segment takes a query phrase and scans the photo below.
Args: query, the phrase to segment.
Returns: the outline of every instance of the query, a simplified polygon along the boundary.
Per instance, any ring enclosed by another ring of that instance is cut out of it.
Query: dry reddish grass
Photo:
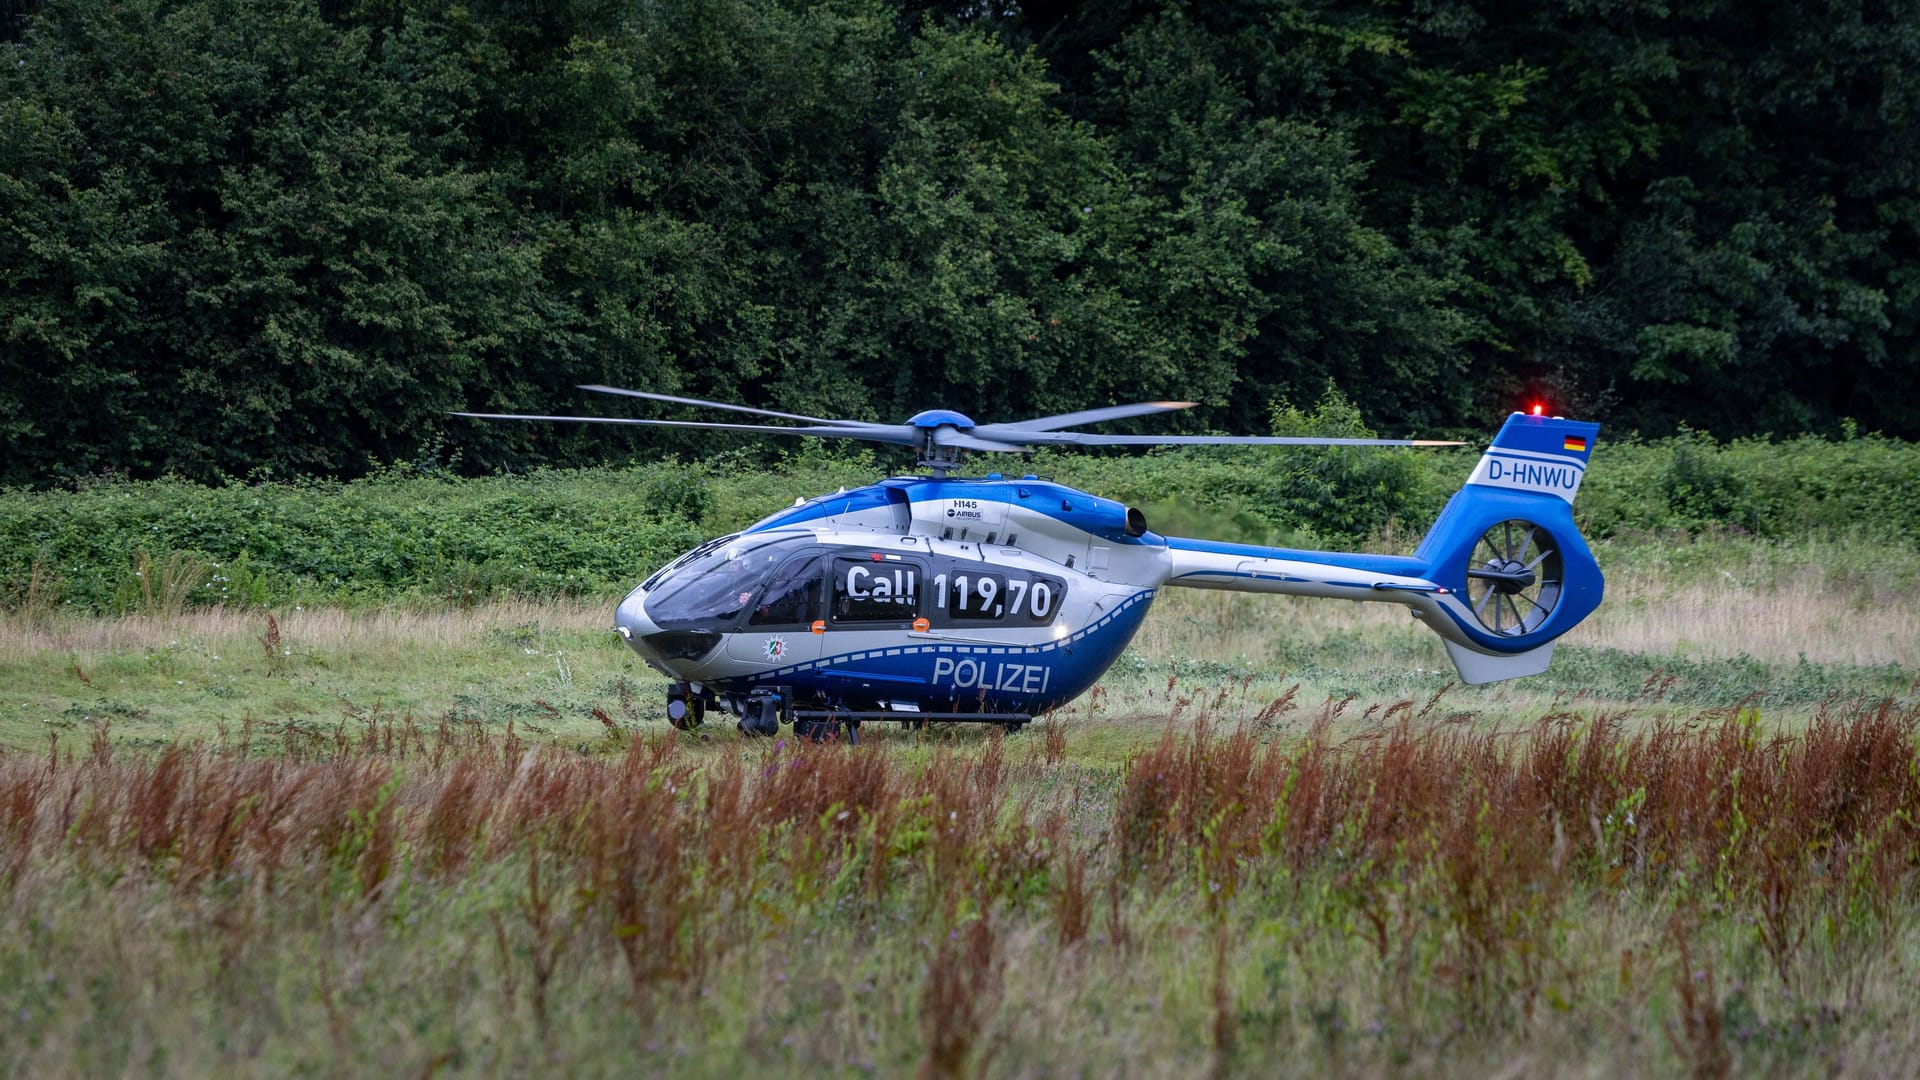
[[[1377,957],[1389,1001],[1426,973],[1474,1024],[1528,1023],[1553,984],[1574,897],[1634,896],[1676,912],[1670,945],[1680,965],[1673,1053],[1707,1074],[1729,1061],[1712,972],[1688,951],[1708,908],[1753,927],[1782,987],[1794,991],[1816,923],[1869,940],[1896,931],[1913,909],[1920,858],[1920,704],[1833,701],[1797,736],[1772,735],[1746,712],[1631,723],[1619,713],[1546,715],[1523,727],[1492,731],[1446,721],[1408,700],[1358,735],[1337,736],[1331,707],[1303,739],[1273,740],[1248,727],[1174,726],[1128,763],[1114,789],[1038,744],[1016,763],[999,738],[919,754],[782,741],[714,757],[686,754],[677,737],[633,738],[612,755],[588,755],[483,735],[471,727],[375,717],[263,761],[234,743],[173,748],[148,759],[117,754],[104,736],[84,751],[0,757],[0,867],[8,891],[35,874],[148,883],[204,907],[235,942],[271,931],[273,906],[295,895],[374,912],[405,888],[460,881],[489,865],[524,865],[526,886],[491,923],[510,988],[548,1038],[550,985],[575,953],[618,955],[633,1007],[644,1019],[706,984],[730,950],[780,932],[790,914],[836,904],[857,912],[905,911],[926,933],[918,1017],[927,1076],[965,1075],[994,1060],[1011,914],[1047,921],[1066,972],[1091,947],[1131,956],[1144,896],[1185,896],[1207,935],[1215,1071],[1231,1072],[1246,1039],[1236,1001],[1234,957],[1247,913],[1314,884],[1311,916],[1349,923]]]
[[[1010,764],[996,732],[976,754],[942,747],[921,765],[905,765],[881,751],[787,741],[714,759],[684,754],[674,737],[633,738],[621,754],[602,758],[486,735],[475,725],[373,716],[356,730],[319,731],[284,758],[258,759],[234,744],[174,747],[152,758],[118,756],[105,736],[86,751],[0,757],[0,829],[9,866],[72,858],[128,864],[187,889],[242,868],[269,874],[350,856],[365,888],[376,890],[401,850],[420,853],[433,874],[459,874],[472,860],[530,848],[552,856],[612,896],[632,882],[632,866],[666,874],[650,890],[677,889],[674,866],[699,864],[702,886],[745,898],[772,865],[794,877],[862,868],[861,887],[875,899],[899,890],[902,872],[926,878],[947,908],[969,899],[981,904],[1066,854],[1085,864],[1066,829],[1017,790],[1016,777],[1062,768],[1036,747],[1024,764]],[[1522,728],[1491,731],[1434,719],[1407,701],[1386,711],[1392,721],[1336,742],[1329,709],[1300,741],[1262,741],[1251,725],[1219,733],[1204,718],[1189,731],[1173,726],[1129,763],[1106,830],[1120,875],[1180,873],[1183,852],[1229,878],[1250,860],[1272,855],[1301,871],[1326,858],[1392,860],[1425,849],[1459,881],[1463,905],[1488,903],[1510,877],[1542,882],[1581,873],[1615,885],[1683,868],[1705,871],[1780,906],[1817,876],[1883,911],[1920,848],[1920,786],[1913,782],[1920,704],[1829,702],[1798,735],[1770,734],[1750,712],[1710,712],[1685,722],[1630,722],[1622,712],[1550,715]],[[1084,933],[1085,886],[1062,883],[1071,941]],[[777,830],[793,841],[771,852],[757,839]]]

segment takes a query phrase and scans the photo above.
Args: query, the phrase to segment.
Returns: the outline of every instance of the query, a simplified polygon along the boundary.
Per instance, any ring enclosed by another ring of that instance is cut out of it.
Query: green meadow
[[[859,746],[743,738],[725,722],[682,734],[663,723],[663,685],[608,630],[619,590],[696,536],[736,527],[867,465],[828,457],[767,472],[658,467],[461,482],[408,470],[357,484],[212,489],[130,483],[0,496],[14,568],[0,647],[0,894],[15,933],[0,945],[0,1061],[14,1074],[600,1074],[1245,1075],[1691,1072],[1874,1075],[1920,1068],[1909,990],[1920,967],[1920,620],[1911,607],[1920,554],[1887,523],[1600,525],[1609,488],[1587,510],[1609,597],[1536,679],[1463,688],[1436,640],[1395,608],[1168,590],[1127,652],[1092,693],[1015,735],[969,726],[865,727]],[[1251,512],[1287,494],[1283,481],[1200,456],[1182,468],[1207,496],[1154,512],[1232,538],[1337,543],[1340,521]],[[1399,551],[1413,540],[1397,516],[1371,525],[1365,546]],[[1708,456],[1758,508],[1766,486],[1741,481],[1734,444]],[[1620,465],[1659,475],[1659,446],[1625,446]]]

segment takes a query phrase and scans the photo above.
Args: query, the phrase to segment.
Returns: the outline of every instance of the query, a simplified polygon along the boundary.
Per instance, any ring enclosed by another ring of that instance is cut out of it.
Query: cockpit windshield
[[[697,624],[705,626],[731,621],[746,607],[774,569],[795,552],[813,543],[812,535],[804,533],[766,534],[748,533],[712,547],[662,572],[650,588],[645,604],[648,617],[663,628]]]

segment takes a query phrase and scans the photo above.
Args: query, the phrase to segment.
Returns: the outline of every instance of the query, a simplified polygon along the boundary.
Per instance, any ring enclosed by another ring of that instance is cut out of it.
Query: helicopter
[[[1042,447],[1166,445],[1453,446],[1433,440],[1271,436],[1111,435],[1072,430],[1092,424],[1186,409],[1194,403],[1163,401],[1111,406],[1009,423],[977,424],[961,412],[928,409],[899,424],[823,418],[597,384],[581,390],[752,415],[784,424],[459,412],[476,419],[618,424],[850,439],[915,447],[919,472],[804,500],[684,553],[647,577],[617,604],[614,630],[644,662],[670,680],[665,713],[673,726],[691,730],[713,710],[731,714],[744,735],[774,735],[783,723],[816,740],[844,731],[855,742],[863,722],[988,722],[1013,730],[1085,693],[1123,653],[1161,590],[1175,586],[1399,604],[1440,637],[1463,682],[1478,684],[1539,674],[1549,666],[1556,640],[1594,611],[1604,595],[1604,578],[1571,513],[1599,425],[1531,412],[1511,414],[1411,556],[1297,550],[1156,535],[1140,510],[1030,474],[956,476],[962,452],[1023,452]]]

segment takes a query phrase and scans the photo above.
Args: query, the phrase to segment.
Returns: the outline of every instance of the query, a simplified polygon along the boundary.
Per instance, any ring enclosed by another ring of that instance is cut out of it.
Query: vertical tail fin
[[[1423,541],[1417,557],[1426,562],[1431,580],[1445,589],[1436,606],[1443,618],[1431,620],[1465,681],[1477,683],[1540,673],[1551,659],[1554,641],[1595,610],[1604,592],[1604,579],[1587,544],[1574,525],[1571,509],[1598,436],[1598,424],[1516,413],[1509,417],[1461,490],[1455,494]]]
[[[1479,462],[1467,484],[1556,496],[1571,506],[1581,482],[1597,436],[1598,424],[1514,413],[1507,421]]]

